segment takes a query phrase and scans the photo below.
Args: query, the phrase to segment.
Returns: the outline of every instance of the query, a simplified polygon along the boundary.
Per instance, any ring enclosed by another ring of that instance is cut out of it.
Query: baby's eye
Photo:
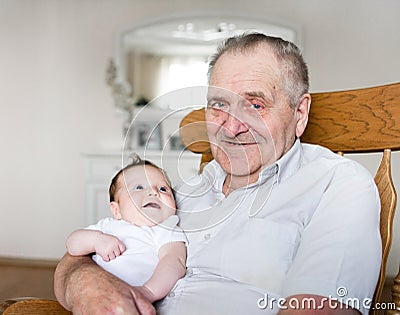
[[[137,190],[143,190],[143,186],[141,185],[136,185],[134,189]]]
[[[168,187],[164,186],[162,186],[158,189],[162,192],[168,192]]]

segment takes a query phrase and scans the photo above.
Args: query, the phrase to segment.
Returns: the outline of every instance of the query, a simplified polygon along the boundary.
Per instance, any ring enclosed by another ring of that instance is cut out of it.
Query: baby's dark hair
[[[131,168],[137,166],[146,165],[151,166],[161,171],[166,179],[166,180],[171,187],[171,183],[169,179],[164,170],[153,163],[147,160],[145,160],[141,159],[139,155],[135,153],[134,153],[129,156],[129,157],[132,161],[116,173],[114,177],[112,178],[109,189],[109,198],[110,202],[116,201],[115,198],[116,193],[118,189],[118,180],[121,175],[126,171]]]

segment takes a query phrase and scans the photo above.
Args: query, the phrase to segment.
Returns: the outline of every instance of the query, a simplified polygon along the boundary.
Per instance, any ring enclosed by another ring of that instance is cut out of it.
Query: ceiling
[[[159,55],[174,55],[207,56],[214,52],[217,45],[221,40],[230,36],[242,33],[246,31],[257,31],[280,37],[296,42],[296,32],[291,28],[270,24],[259,20],[242,18],[229,16],[223,17],[201,17],[172,19],[131,29],[123,33],[122,39],[124,50],[132,50]]]

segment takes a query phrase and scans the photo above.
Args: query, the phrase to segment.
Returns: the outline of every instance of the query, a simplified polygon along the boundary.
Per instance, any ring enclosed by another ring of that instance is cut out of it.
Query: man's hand
[[[137,315],[135,314],[150,315],[156,315],[155,310],[151,303],[146,300],[141,293],[130,286],[128,284],[105,271],[94,263],[89,256],[80,257],[76,257],[66,254],[58,265],[55,274],[54,290],[58,301],[66,308],[70,310],[76,315],[83,315],[87,314],[94,315],[117,314],[121,315],[126,314]]]

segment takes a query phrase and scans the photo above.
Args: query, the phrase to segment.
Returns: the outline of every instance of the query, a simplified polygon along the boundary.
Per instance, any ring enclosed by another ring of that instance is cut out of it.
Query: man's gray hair
[[[215,65],[220,57],[225,53],[235,52],[239,52],[243,54],[258,47],[262,44],[266,44],[273,52],[281,66],[282,88],[286,91],[291,107],[295,108],[299,103],[303,95],[309,91],[309,84],[308,69],[300,50],[295,44],[277,37],[268,36],[260,33],[244,33],[244,34],[232,37],[227,39],[220,44],[215,54],[211,57],[209,61],[208,77],[209,83]]]

